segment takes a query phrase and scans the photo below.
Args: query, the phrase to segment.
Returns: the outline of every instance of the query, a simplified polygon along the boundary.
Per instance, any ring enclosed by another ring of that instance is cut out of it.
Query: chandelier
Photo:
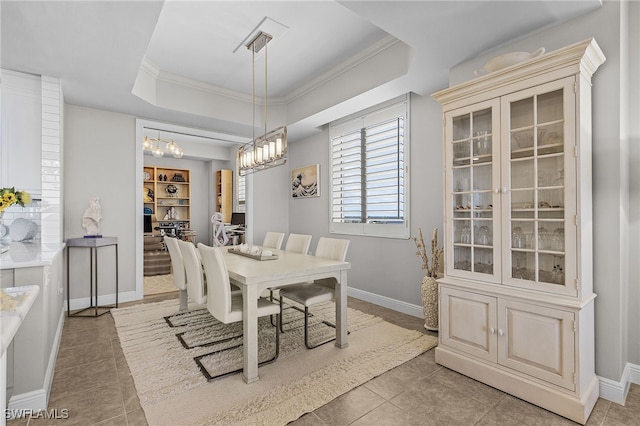
[[[251,173],[285,164],[287,159],[287,129],[284,125],[268,132],[267,131],[267,44],[272,40],[272,36],[261,31],[246,47],[252,51],[252,91],[253,119],[252,123],[253,135],[252,141],[244,145],[238,150],[237,158],[238,170],[241,177]],[[255,91],[255,54],[265,47],[264,84],[264,132],[261,136],[255,137],[256,98]]]
[[[146,152],[150,152],[153,156],[158,158],[163,157],[165,153],[169,153],[175,158],[182,158],[184,153],[182,148],[173,140],[169,140],[158,138],[152,138],[145,136],[143,143],[143,150]]]

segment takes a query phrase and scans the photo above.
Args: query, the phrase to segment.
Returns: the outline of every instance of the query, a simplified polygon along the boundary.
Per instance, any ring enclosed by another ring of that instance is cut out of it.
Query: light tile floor
[[[293,422],[295,426],[318,425],[439,425],[482,425],[577,425],[575,423],[440,366],[434,362],[434,350],[430,351],[372,380]],[[117,336],[113,319],[109,313],[97,318],[66,318],[52,386],[49,409],[69,409],[70,417],[64,420],[18,419],[7,422],[8,426],[74,425],[131,426],[147,425],[144,413],[139,404],[134,385]],[[632,385],[625,406],[599,399],[587,424],[595,426],[640,425],[640,386]],[[358,300],[349,298],[349,306],[381,317],[390,322],[406,328],[424,331],[422,320]],[[177,297],[177,294],[146,297],[142,303],[152,302]]]

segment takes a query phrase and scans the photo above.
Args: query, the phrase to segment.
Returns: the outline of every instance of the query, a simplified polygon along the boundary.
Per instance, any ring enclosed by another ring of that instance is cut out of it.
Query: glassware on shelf
[[[467,223],[461,227],[461,233],[460,242],[463,244],[470,244],[471,242],[471,232],[470,227]]]
[[[490,154],[491,152],[490,139],[489,135],[490,133],[487,129],[482,131],[478,131],[474,132],[475,144],[475,155],[481,155]]]
[[[488,226],[487,225],[483,225],[478,228],[477,233],[477,239],[476,243],[480,245],[486,245],[488,246],[492,244],[492,239],[491,232]]]
[[[526,245],[526,238],[523,232],[521,227],[516,227],[513,229],[512,236],[512,247],[515,248],[524,248]]]
[[[550,242],[551,238],[549,233],[545,227],[540,227],[538,230],[538,248],[539,250],[543,250],[551,248],[550,246]]]
[[[552,237],[552,247],[551,247],[553,250],[562,251],[564,250],[564,228],[558,228],[554,230]]]

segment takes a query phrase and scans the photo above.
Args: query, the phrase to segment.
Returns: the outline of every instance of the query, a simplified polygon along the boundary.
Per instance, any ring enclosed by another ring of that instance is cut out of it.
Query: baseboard
[[[390,309],[409,315],[420,318],[424,318],[423,309],[421,305],[416,305],[379,295],[369,292],[350,287],[348,289],[348,296]]]
[[[55,367],[61,339],[65,318],[65,313],[64,309],[61,309],[60,316],[57,329],[54,338],[52,349],[49,360],[46,372],[45,373],[44,389],[46,390],[47,398],[47,403],[49,397],[53,379],[54,375]]]
[[[33,410],[35,411],[40,410],[45,410],[47,406],[48,395],[44,388],[16,395],[12,395],[7,404],[7,409],[10,412],[15,412]]]
[[[70,311],[87,308],[91,305],[91,301],[89,297],[72,299],[71,299],[69,303],[70,307]],[[140,299],[137,295],[136,291],[128,291],[130,292],[119,293],[118,298],[118,303],[122,303],[126,302],[135,301]],[[98,298],[98,305],[111,305],[115,304],[115,294],[99,295]],[[66,300],[65,302],[65,310],[69,311],[69,307],[66,306]]]
[[[625,404],[626,398],[629,390],[630,384],[640,384],[640,365],[638,365],[627,363],[625,367],[620,381],[617,382],[607,378],[599,377],[600,387],[600,397],[607,400],[623,405]]]

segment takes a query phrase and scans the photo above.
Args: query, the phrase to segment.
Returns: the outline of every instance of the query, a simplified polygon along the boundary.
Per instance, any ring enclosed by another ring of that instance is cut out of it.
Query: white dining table
[[[265,290],[271,287],[280,287],[323,278],[335,278],[337,282],[335,288],[336,322],[336,334],[335,347],[344,348],[348,347],[347,334],[347,272],[351,266],[349,262],[323,258],[281,250],[269,249],[279,258],[274,260],[258,260],[232,253],[222,249],[231,281],[236,285],[241,288],[243,297],[243,378],[246,383],[252,383],[258,381],[258,322],[257,311],[258,299]]]

